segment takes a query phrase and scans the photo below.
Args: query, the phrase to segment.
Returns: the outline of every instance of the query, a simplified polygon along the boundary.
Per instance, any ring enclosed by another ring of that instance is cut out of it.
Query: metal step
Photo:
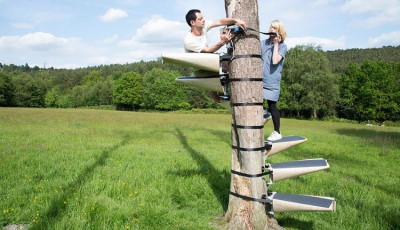
[[[267,156],[270,156],[280,152],[291,147],[298,145],[307,141],[307,138],[299,136],[283,136],[283,138],[279,140],[275,141],[266,141],[265,144],[267,145],[271,145],[270,151],[269,149],[267,152]]]
[[[272,208],[271,213],[280,212],[298,212],[311,211],[309,212],[318,211],[329,211],[336,212],[336,201],[334,198],[317,196],[303,195],[276,193],[275,192],[268,198],[272,200]]]
[[[207,77],[182,77],[176,78],[176,82],[177,81],[183,84],[200,88],[210,90],[216,92],[224,93],[224,89],[221,83],[221,80],[219,75],[215,75],[217,76]]]
[[[279,163],[271,164],[267,164],[267,169],[272,173],[269,175],[270,179],[270,184],[282,180],[298,176],[327,169],[330,167],[326,159],[319,158],[317,159],[310,159],[295,161]]]
[[[220,67],[220,56],[219,54],[209,53],[165,53],[161,55],[161,56],[164,63],[167,63],[181,65],[195,68],[196,69],[205,70],[219,73]]]

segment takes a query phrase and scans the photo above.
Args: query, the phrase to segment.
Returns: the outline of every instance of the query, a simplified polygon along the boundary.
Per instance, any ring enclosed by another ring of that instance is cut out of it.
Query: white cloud
[[[137,50],[137,47],[141,47],[142,50],[144,46],[148,49],[167,49],[171,47],[183,46],[183,40],[184,36],[188,30],[187,25],[181,22],[168,20],[158,15],[153,15],[144,25],[136,30],[136,34],[131,39],[120,42],[120,46],[130,47]]]
[[[390,6],[396,4],[397,0],[382,0],[378,1],[362,0],[348,0],[342,7],[342,11],[347,11],[351,13],[355,13],[376,12],[384,10],[385,10]]]
[[[112,22],[117,20],[128,16],[128,14],[127,12],[120,9],[112,8],[110,8],[105,14],[100,17],[101,21],[108,23],[108,22]]]
[[[100,47],[94,47],[90,44],[86,44],[79,38],[72,37],[68,38],[58,37],[50,33],[39,32],[31,33],[20,36],[0,36],[0,59],[6,62],[18,64],[22,59],[32,65],[36,65],[41,66],[44,61],[48,63],[48,66],[52,66],[57,68],[70,67],[78,67],[78,65],[85,66],[89,64],[86,60],[90,57],[98,55],[104,51],[104,48]],[[69,63],[75,63],[73,64],[67,64]]]
[[[400,31],[392,31],[394,32],[386,33],[374,38],[369,38],[368,42],[371,47],[393,46],[397,46],[400,45]]]
[[[35,27],[32,24],[28,23],[11,23],[11,25],[13,28],[20,29],[31,29]]]
[[[286,45],[287,43],[288,49],[289,49],[294,47],[298,45],[309,45],[320,46],[324,50],[328,50],[345,49],[346,47],[346,37],[342,36],[335,39],[331,39],[315,37],[299,37],[289,38],[285,40]]]
[[[0,50],[11,50],[9,51],[20,50],[34,52],[47,52],[64,47],[69,43],[69,44],[77,42],[80,39],[74,38],[69,39],[57,37],[52,34],[48,33],[40,32],[35,33],[31,33],[21,36],[4,36],[0,37]]]
[[[201,10],[202,13],[205,18],[205,20],[216,20],[222,18],[226,16],[225,9],[225,5],[224,1],[206,0],[199,1],[197,0],[175,0],[173,6],[182,14],[178,16],[186,23],[185,18],[186,13],[190,10],[193,9],[197,9]],[[186,26],[188,27],[187,23]]]
[[[395,25],[400,24],[400,4],[398,0],[381,0],[377,1],[363,0],[350,0],[345,3],[342,7],[342,11],[347,12],[351,14],[358,14],[362,15],[367,18],[358,18],[352,21],[353,26],[362,26],[368,28],[373,28],[389,24],[393,24]]]
[[[338,0],[316,0],[308,4],[311,6],[314,7],[324,6],[330,4],[331,2],[335,2]]]
[[[101,44],[111,44],[115,42],[118,38],[119,36],[117,35],[115,35],[109,38],[107,38],[99,42]]]

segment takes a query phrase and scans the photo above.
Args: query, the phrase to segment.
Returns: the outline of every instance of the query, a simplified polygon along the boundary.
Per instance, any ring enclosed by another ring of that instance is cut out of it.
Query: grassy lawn
[[[24,224],[36,229],[213,229],[211,223],[227,209],[230,180],[231,128],[231,116],[227,114],[191,114],[145,113],[73,109],[38,109],[0,108],[0,228],[12,224]],[[315,121],[304,121],[282,118],[282,135],[298,135],[308,137],[308,142],[270,157],[268,161],[273,163],[314,158],[326,158],[332,168],[328,170],[278,182],[269,187],[273,191],[284,193],[304,194],[335,197],[337,201],[337,213],[278,213],[275,217],[285,229],[400,229],[400,170],[400,128],[386,127],[368,127],[364,125]],[[265,130],[266,137],[272,130],[272,124],[267,124]]]

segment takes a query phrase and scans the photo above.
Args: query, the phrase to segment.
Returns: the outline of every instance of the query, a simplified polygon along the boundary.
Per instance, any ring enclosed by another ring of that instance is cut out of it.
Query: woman
[[[266,140],[273,141],[283,139],[280,130],[280,114],[278,110],[276,105],[279,98],[280,92],[280,88],[281,74],[287,48],[286,44],[283,42],[286,38],[286,32],[283,23],[278,20],[273,20],[268,31],[272,33],[276,33],[276,35],[271,35],[268,39],[261,41],[261,51],[263,66],[263,96],[265,100],[267,100],[269,112],[271,113],[272,118],[274,126],[274,130],[271,134]]]

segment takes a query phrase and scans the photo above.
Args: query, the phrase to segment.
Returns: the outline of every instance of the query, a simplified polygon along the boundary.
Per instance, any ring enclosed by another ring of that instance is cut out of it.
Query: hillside
[[[326,54],[329,61],[331,65],[332,71],[336,73],[342,72],[343,69],[351,62],[360,63],[366,60],[376,61],[395,62],[400,62],[400,46],[395,47],[393,46],[389,46],[380,48],[358,49],[351,49],[343,50],[327,51]]]

